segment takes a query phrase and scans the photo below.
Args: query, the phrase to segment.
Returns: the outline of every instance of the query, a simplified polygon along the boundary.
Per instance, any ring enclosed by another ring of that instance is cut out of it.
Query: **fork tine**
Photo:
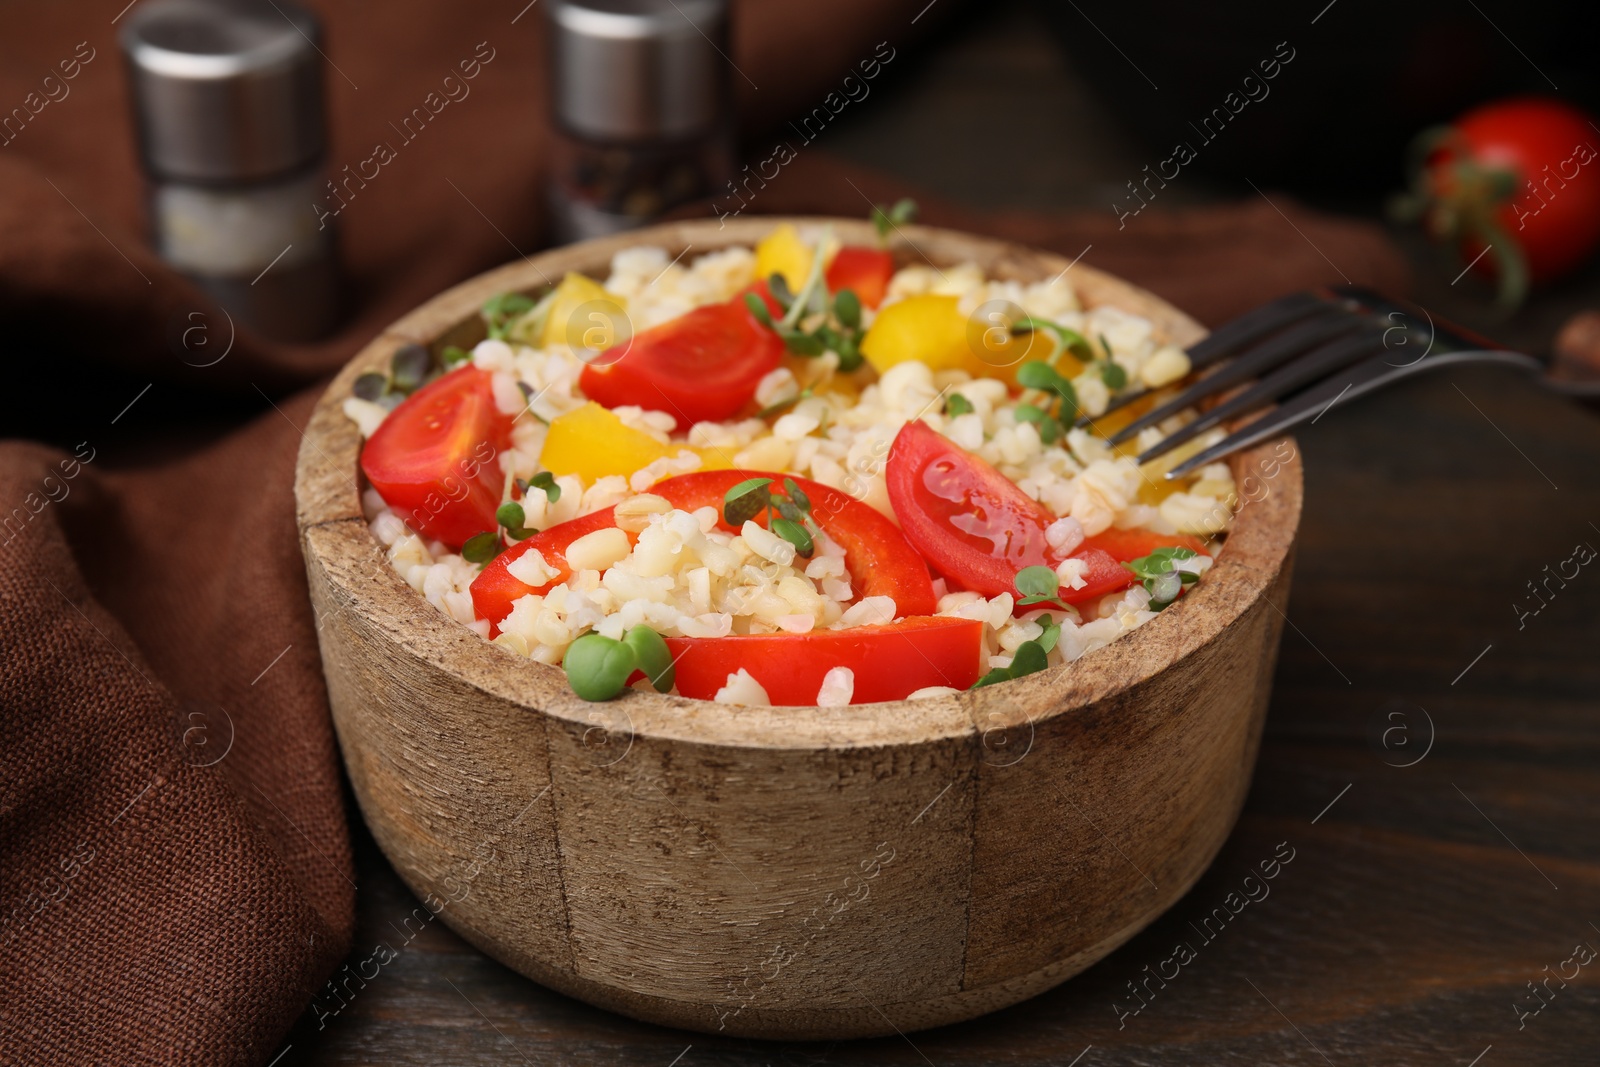
[[[1297,292],[1268,303],[1226,323],[1187,350],[1193,368],[1198,369],[1240,350],[1328,305],[1327,301],[1310,292]]]
[[[1419,360],[1399,365],[1389,362],[1389,353],[1381,353],[1350,368],[1347,373],[1333,376],[1297,394],[1282,405],[1245,425],[1221,441],[1178,464],[1165,474],[1166,479],[1176,479],[1238,451],[1283,434],[1305,421],[1315,422],[1324,412],[1343,399],[1352,399],[1377,390],[1395,381],[1444,366],[1465,363],[1500,363],[1536,374],[1542,367],[1537,361],[1519,353],[1495,350],[1468,350],[1441,353]]]
[[[1247,379],[1256,377],[1319,346],[1360,329],[1363,323],[1334,305],[1321,304],[1321,311],[1238,356],[1230,362],[1191,385],[1170,401],[1155,408],[1111,436],[1108,442],[1114,445],[1130,439],[1146,428],[1194,405],[1200,401]]]
[[[1277,299],[1228,322],[1187,350],[1191,369],[1201,369],[1327,306],[1327,301],[1313,293],[1302,291]],[[1149,394],[1150,388],[1124,392],[1111,400],[1102,415],[1112,412]],[[1079,427],[1089,426],[1097,416],[1080,416],[1075,425]]]
[[[1358,323],[1359,333],[1338,336],[1268,374],[1244,391],[1203,413],[1194,420],[1137,457],[1141,464],[1166,453],[1227,420],[1263,407],[1292,392],[1364,357],[1383,352],[1382,331]]]

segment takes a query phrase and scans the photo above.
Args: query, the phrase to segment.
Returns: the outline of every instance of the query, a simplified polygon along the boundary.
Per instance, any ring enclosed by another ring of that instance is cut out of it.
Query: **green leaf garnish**
[[[794,304],[795,295],[790,288],[784,275],[776,272],[768,276],[767,283],[768,291],[777,302],[787,310]]]
[[[1020,597],[1015,603],[1025,606],[1053,599],[1059,592],[1059,583],[1055,572],[1047,566],[1035,565],[1023,569],[1016,575],[1015,584]]]
[[[809,513],[812,507],[810,499],[792,478],[786,477],[783,482],[784,490],[790,501],[804,513]]]
[[[622,641],[634,654],[637,669],[643,671],[654,688],[659,692],[665,693],[673,687],[675,679],[675,664],[669,648],[659,633],[649,627],[637,626],[628,631]]]
[[[568,646],[562,661],[570,686],[580,698],[591,701],[607,701],[618,695],[626,688],[627,680],[638,667],[638,654],[629,644],[592,632],[580,636]]]
[[[854,329],[859,327],[861,320],[861,302],[853,290],[846,288],[835,294],[833,306],[835,316],[844,327]]]
[[[839,371],[846,373],[852,372],[860,368],[864,360],[859,350],[859,344],[855,337],[847,336],[841,340],[840,345],[836,347],[835,351],[839,358]]]
[[[945,410],[950,416],[955,417],[973,412],[975,408],[969,400],[959,393],[953,393],[946,399]]]
[[[809,559],[814,551],[814,542],[809,532],[800,523],[784,517],[777,517],[770,521],[771,532],[794,545],[799,555]]]
[[[1061,631],[1061,626],[1054,621],[1051,615],[1045,614],[1038,621],[1043,628],[1044,632],[1039,638],[1035,639],[1043,651],[1047,653],[1053,650],[1058,644]]]
[[[745,302],[752,315],[763,325],[769,328],[773,328],[774,324],[770,311],[765,302],[758,293],[750,292],[744,295]]]
[[[409,394],[421,385],[431,366],[431,357],[427,349],[421,345],[412,343],[404,345],[397,349],[391,357],[391,383],[394,390]]]
[[[524,509],[521,504],[514,502],[508,502],[501,505],[496,514],[496,520],[514,540],[524,540],[539,531],[526,528],[524,524],[526,520]]]
[[[914,221],[918,213],[918,206],[915,200],[908,198],[903,198],[886,210],[877,204],[872,207],[871,220],[881,241],[886,243],[890,230]]]
[[[1127,385],[1128,380],[1127,373],[1124,367],[1108,358],[1098,364],[1101,380],[1112,392],[1119,391]]]
[[[1070,351],[1087,363],[1094,358],[1093,350],[1086,338],[1076,331],[1046,319],[1030,316],[1018,320],[1011,325],[1012,334],[1042,331],[1052,338],[1055,343],[1055,350],[1048,359],[1052,364],[1061,351]]]
[[[524,486],[524,490],[533,489],[540,489],[545,493],[547,502],[552,504],[558,502],[562,492],[561,487],[557,484],[554,474],[548,471],[541,471],[534,475]]]
[[[1038,431],[1042,443],[1048,444],[1057,439],[1061,432],[1061,427],[1050,413],[1032,404],[1020,404],[1014,411],[1015,417],[1022,421],[1034,423]]]
[[[447,345],[442,350],[439,356],[444,369],[451,369],[471,359],[471,353],[465,349],[454,345]]]
[[[1044,670],[1048,666],[1046,653],[1037,638],[1023,643],[1015,650],[1012,663],[1008,669],[1014,679]]]
[[[771,506],[771,494],[767,487],[772,484],[772,478],[758,477],[745,480],[730,488],[725,495],[723,511],[724,522],[731,527],[738,528]]]
[[[352,393],[358,398],[372,402],[378,401],[388,389],[388,379],[384,374],[377,372],[367,372],[359,376],[352,385]]]
[[[1001,682],[1011,680],[1012,676],[1008,668],[993,668],[970,687],[969,691],[974,690]]]
[[[1156,549],[1146,556],[1121,564],[1136,576],[1152,598],[1150,605],[1153,610],[1160,611],[1175,601],[1185,585],[1191,584],[1199,578],[1187,572],[1177,572],[1178,583],[1172,584],[1173,562],[1195,557],[1198,553],[1191,549],[1179,546],[1167,546]]]
[[[491,339],[505,340],[516,319],[535,308],[536,302],[524,294],[512,292],[492,296],[481,308],[481,314],[485,322],[488,335]]]
[[[470,537],[462,546],[461,555],[468,561],[482,565],[486,564],[500,554],[504,547],[500,534],[496,531],[486,531]]]
[[[809,358],[821,356],[825,349],[824,342],[815,335],[795,332],[787,334],[784,338],[786,348],[794,354]]]

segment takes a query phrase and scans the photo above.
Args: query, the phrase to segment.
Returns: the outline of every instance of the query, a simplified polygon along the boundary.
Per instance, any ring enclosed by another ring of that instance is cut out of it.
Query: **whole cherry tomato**
[[[1538,97],[1523,97],[1485,105],[1465,114],[1449,127],[1428,131],[1418,138],[1415,154],[1420,163],[1414,175],[1414,196],[1399,202],[1402,213],[1421,217],[1433,238],[1457,245],[1464,262],[1498,281],[1502,303],[1519,304],[1529,283],[1540,284],[1559,278],[1585,262],[1600,242],[1600,136],[1585,113],[1562,101]]]

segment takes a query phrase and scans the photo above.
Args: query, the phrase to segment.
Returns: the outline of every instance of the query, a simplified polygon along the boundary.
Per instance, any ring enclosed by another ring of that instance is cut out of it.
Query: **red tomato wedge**
[[[937,606],[927,565],[893,523],[875,509],[838,490],[804,478],[792,478],[812,503],[812,515],[820,527],[845,550],[846,565],[857,597],[888,596],[894,599],[899,616],[932,615]],[[570,576],[563,552],[577,537],[615,524],[610,508],[550,528],[502,553],[483,570],[471,587],[476,615],[496,625],[509,613],[515,600],[530,593],[542,593]],[[689,512],[708,505],[721,513],[726,492],[749,477],[772,477],[775,490],[780,492],[784,475],[767,472],[728,470],[687,474],[659,482],[648,491]],[[530,549],[538,549],[559,575],[544,587],[531,587],[510,575],[508,565]]]
[[[744,668],[762,685],[775,705],[814,705],[827,670],[840,666],[851,669],[855,677],[852,704],[903,699],[915,690],[935,685],[966,689],[979,678],[983,624],[973,620],[926,616],[902,619],[894,624],[796,634],[739,635],[722,638],[665,638],[676,664],[676,685],[681,696],[711,700],[732,673]]]
[[[775,333],[756,321],[741,296],[730,302],[699,307],[679,317],[635,335],[618,349],[607,352],[605,365],[587,364],[580,375],[580,388],[591,399],[608,408],[633,405],[674,415],[681,430],[701,421],[718,421],[734,417],[752,400],[761,378],[780,365],[785,346]]]
[[[472,535],[497,528],[496,517],[505,479],[495,457],[510,447],[513,417],[500,412],[494,400],[491,373],[470,366],[450,372],[419,389],[392,411],[363,447],[360,464],[370,484],[414,531],[457,549]]]
[[[831,293],[848,288],[854,292],[865,307],[876,308],[884,299],[895,269],[892,255],[884,250],[863,246],[843,246],[837,253],[825,272],[825,281]]]
[[[903,426],[891,449],[886,472],[889,497],[909,541],[930,560],[936,571],[960,587],[990,597],[1015,590],[1016,573],[1027,566],[1055,566],[1064,558],[1050,549],[1044,531],[1056,517],[984,460],[967,452],[919,421]],[[1144,529],[1110,529],[1087,539],[1070,555],[1088,564],[1081,589],[1064,589],[1055,604],[1078,604],[1133,585],[1135,577],[1122,563],[1146,556],[1157,548],[1177,546],[1204,553],[1206,544],[1193,536],[1160,534]],[[1050,605],[1018,606],[1019,613]]]
[[[1045,529],[1056,517],[988,463],[961,448],[918,420],[902,427],[891,446],[886,469],[887,490],[892,505],[907,539],[927,558],[937,572],[962,588],[991,597],[1014,590],[1015,575],[1026,566],[1051,565]]]

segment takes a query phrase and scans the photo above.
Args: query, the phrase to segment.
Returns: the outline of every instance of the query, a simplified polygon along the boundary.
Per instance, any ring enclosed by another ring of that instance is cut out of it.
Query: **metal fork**
[[[1420,373],[1463,364],[1504,364],[1535,374],[1538,384],[1567,396],[1600,398],[1600,382],[1552,378],[1544,361],[1504,348],[1470,330],[1436,319],[1425,310],[1357,286],[1339,286],[1292,294],[1267,304],[1223,325],[1187,351],[1193,371],[1216,368],[1111,436],[1110,443],[1119,444],[1185,410],[1235,389],[1217,403],[1198,409],[1198,417],[1137,456],[1141,465],[1216,427],[1275,404],[1270,411],[1238,427],[1222,441],[1182,461],[1165,474],[1168,479],[1180,477],[1232,453],[1283,434],[1302,422],[1315,419],[1341,400],[1352,399]],[[1143,389],[1114,398],[1107,414],[1151,393]],[[1085,416],[1077,425],[1092,427],[1093,420]]]

